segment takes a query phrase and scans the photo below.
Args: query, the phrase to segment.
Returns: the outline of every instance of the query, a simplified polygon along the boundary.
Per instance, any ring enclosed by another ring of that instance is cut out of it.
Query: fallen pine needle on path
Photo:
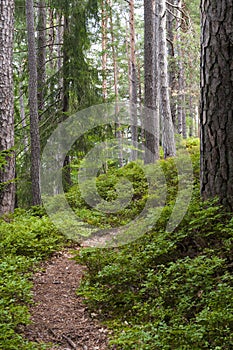
[[[96,320],[91,317],[81,297],[77,296],[76,291],[83,276],[85,268],[77,263],[73,260],[71,260],[72,256],[71,252],[67,249],[54,255],[48,262],[43,263],[42,269],[34,274],[33,279],[33,296],[34,304],[30,309],[32,324],[28,325],[24,330],[25,337],[29,340],[40,343],[53,343],[49,350],[106,350],[111,348],[108,345],[108,339],[109,331]]]

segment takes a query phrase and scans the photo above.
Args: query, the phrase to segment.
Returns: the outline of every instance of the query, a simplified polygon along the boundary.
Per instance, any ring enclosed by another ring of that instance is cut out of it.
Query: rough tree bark
[[[34,13],[34,7],[33,0],[26,0],[26,14],[27,26],[28,48],[28,54],[29,76],[29,98],[30,120],[31,149],[31,171],[32,193],[32,205],[41,205],[40,177],[40,144],[39,129],[38,106],[38,102],[37,95],[38,97],[37,84],[37,64],[36,51],[35,36]]]
[[[145,164],[153,163],[159,159],[159,125],[158,98],[157,73],[155,68],[156,60],[156,46],[157,46],[155,42],[156,38],[155,27],[155,0],[145,0],[144,3],[144,72],[145,94],[145,106],[152,111],[146,114],[143,121],[143,125],[145,128]]]
[[[10,150],[14,145],[14,106],[13,83],[13,66],[12,62],[13,54],[13,43],[14,21],[14,0],[5,0],[1,2],[0,23],[0,152]],[[15,156],[13,154],[6,157],[6,164],[3,169],[0,169],[0,216],[14,210],[15,196],[15,185],[14,181],[15,175]]]
[[[138,138],[137,125],[137,107],[136,109],[137,103],[137,72],[136,53],[136,49],[135,44],[136,40],[135,31],[135,5],[134,0],[130,0],[129,3],[129,8],[130,18],[129,22],[130,32],[130,92],[131,114],[131,123],[132,121],[131,130],[132,144],[133,148],[131,153],[132,157],[132,161],[137,159],[137,142]]]
[[[102,22],[102,87],[103,101],[106,102],[107,100],[107,46],[108,40],[107,35],[108,17],[107,8],[106,10],[107,2],[106,0],[102,0],[101,2]]]
[[[162,116],[161,115],[162,123],[162,141],[164,153],[165,158],[174,156],[176,155],[176,151],[174,135],[174,129],[171,112],[169,91],[168,68],[167,46],[166,27],[166,0],[159,0],[157,8],[158,10],[158,35],[159,39],[158,44],[158,64],[159,80],[160,88],[159,86],[160,94],[160,100]]]
[[[25,152],[28,152],[29,148],[29,145],[27,132],[26,127],[27,127],[25,109],[24,98],[24,94],[22,81],[22,77],[23,71],[22,72],[22,67],[20,64],[19,69],[19,74],[20,78],[19,85],[19,94],[20,114],[20,118],[21,120],[23,137],[24,149]]]
[[[169,68],[169,72],[168,70],[169,77],[170,99],[171,111],[173,123],[175,130],[177,127],[176,123],[177,121],[176,119],[177,115],[177,103],[176,99],[177,91],[177,87],[176,66],[175,55],[174,40],[175,38],[174,33],[177,20],[176,19],[176,13],[175,15],[173,6],[176,6],[175,1],[176,0],[170,0],[169,2],[170,6],[170,10],[167,14],[167,36],[168,46]]]
[[[64,20],[63,43],[63,90],[62,113],[63,111],[62,119],[63,121],[67,119],[70,106],[70,88],[69,90],[70,78],[69,58],[68,49],[69,26],[69,13],[64,14]],[[63,168],[63,186],[65,191],[66,191],[70,188],[72,184],[71,173],[70,160],[70,156],[67,154],[64,161]]]
[[[201,127],[201,191],[204,199],[211,197],[218,196],[223,204],[232,211],[233,207],[233,107],[233,0],[211,1],[202,0],[201,4],[202,22],[201,49],[201,111],[200,115]]]
[[[178,128],[178,133],[182,135],[184,137],[182,138],[187,138],[187,134],[185,106],[185,76],[183,58],[182,37],[181,33],[182,31],[182,0],[176,0],[175,3],[177,7],[178,11],[177,12],[177,45],[178,67],[178,106],[177,110]]]
[[[112,4],[112,0],[110,0],[109,3],[109,10],[110,30],[111,35],[112,53],[113,66],[114,74],[114,88],[116,105],[115,112],[116,116],[118,115],[119,111],[119,107],[118,103],[119,101],[118,76],[118,72],[117,53],[115,47],[115,43],[114,30],[113,23]],[[123,156],[122,141],[122,137],[121,124],[117,122],[116,125],[116,138],[118,139],[119,149],[119,166],[123,168]]]
[[[45,0],[40,0],[38,6],[38,50],[37,63],[38,85],[37,83],[38,89],[38,108],[40,112],[43,111],[44,103],[44,92],[46,80],[46,5]]]

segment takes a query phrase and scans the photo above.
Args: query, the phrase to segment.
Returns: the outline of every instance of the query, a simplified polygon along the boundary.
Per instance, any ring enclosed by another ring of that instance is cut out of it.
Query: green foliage
[[[110,165],[107,172],[98,176],[93,187],[93,180],[87,179],[83,185],[81,190],[78,184],[72,187],[66,195],[67,200],[79,218],[88,224],[102,228],[117,227],[124,225],[130,222],[140,214],[145,207],[148,200],[153,201],[157,207],[162,206],[164,193],[167,194],[166,202],[170,205],[164,208],[164,215],[159,219],[162,221],[170,215],[176,199],[179,179],[174,159],[171,158],[166,160],[161,159],[156,165],[147,165],[145,168],[139,161],[130,163],[121,168],[117,168]],[[193,166],[194,184],[199,183],[199,141],[196,139],[191,139],[186,141],[182,141],[180,148],[186,147],[190,155]],[[99,196],[105,201],[105,210],[109,205],[109,209],[120,196],[122,194],[131,192],[132,197],[127,205],[116,212],[106,212],[102,210],[99,201]],[[56,198],[53,207],[54,212],[62,209],[58,198]],[[149,187],[154,189],[149,195]],[[131,189],[127,188],[127,183],[130,183]],[[80,164],[74,167],[76,172]],[[153,211],[147,214],[147,216],[153,215]],[[93,193],[96,185],[97,192]],[[86,204],[91,201],[92,205]],[[124,192],[124,185],[126,189]]]
[[[232,297],[233,287],[232,269],[233,235],[233,221],[230,214],[225,212],[216,200],[202,202],[199,197],[199,188],[194,189],[193,197],[185,217],[179,226],[171,233],[166,232],[166,224],[172,210],[177,183],[175,166],[171,159],[162,162],[166,178],[170,183],[170,196],[160,218],[151,231],[133,243],[114,249],[82,249],[76,256],[77,261],[88,266],[87,274],[77,294],[84,296],[90,308],[98,312],[100,317],[115,331],[111,344],[115,344],[116,348],[129,350],[133,349],[144,350],[157,349],[168,350],[173,349],[198,350],[202,349],[219,350],[229,349],[233,347],[233,301]],[[193,161],[197,161],[198,142],[192,141],[193,145],[188,142]],[[110,179],[100,189],[106,197],[113,181],[111,173]],[[127,168],[123,169],[124,175],[132,176],[131,172],[135,165],[131,165]]]
[[[6,157],[7,156],[6,151],[1,151],[0,154],[0,170],[7,164]]]
[[[28,212],[18,209],[15,213],[5,217],[0,220],[0,293],[1,297],[0,306],[0,349],[9,350],[14,350],[18,349],[27,350],[45,349],[45,346],[31,343],[22,338],[19,332],[20,326],[30,323],[28,310],[28,306],[31,302],[31,289],[32,285],[29,279],[33,266],[40,261],[45,258],[65,244],[65,238],[56,232],[54,227],[47,217],[43,215],[43,208],[35,207]]]
[[[129,181],[132,185],[133,189],[132,200],[127,207],[116,213],[108,213],[102,212],[98,205],[98,199],[92,191],[92,181],[86,180],[84,188],[86,192],[82,194],[78,185],[73,186],[66,196],[69,203],[78,216],[84,221],[89,224],[105,228],[123,225],[132,220],[143,208],[147,199],[148,186],[146,178],[141,167],[136,163],[133,162],[120,169],[110,168],[107,174],[102,174],[98,176],[96,180],[97,194],[99,196],[107,202],[111,207],[111,202],[117,199],[119,194],[116,187],[120,184],[121,190],[124,185],[124,181]],[[85,202],[89,197],[96,207],[94,209]]]

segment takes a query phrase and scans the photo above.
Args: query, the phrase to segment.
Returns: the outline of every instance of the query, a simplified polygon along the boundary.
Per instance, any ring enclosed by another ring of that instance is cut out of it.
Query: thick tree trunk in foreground
[[[37,65],[36,52],[35,37],[34,14],[34,9],[33,0],[26,0],[26,14],[27,24],[28,46],[29,75],[29,97],[30,119],[31,148],[31,171],[32,193],[32,205],[41,205],[40,177],[40,149],[39,126],[38,110],[37,89]]]
[[[0,25],[0,152],[10,150],[14,145],[14,106],[13,83],[13,71],[12,67],[13,45],[14,19],[14,0],[5,0],[1,2]],[[15,174],[15,157],[13,154],[6,157],[6,164],[3,169],[0,169],[0,216],[14,210],[15,196],[15,186],[14,182]]]
[[[232,0],[212,1],[208,1],[202,0],[201,8],[202,14],[201,62],[201,113],[200,117],[201,121],[201,191],[204,199],[211,197],[218,196],[223,204],[229,209],[233,210],[233,4]]]
[[[151,110],[151,113],[148,113],[144,116],[143,125],[145,128],[145,164],[153,163],[159,159],[159,114],[157,106],[158,106],[158,93],[157,76],[155,66],[156,63],[155,58],[156,54],[155,29],[155,0],[144,0],[144,39],[145,37],[144,46],[144,68],[145,96],[145,107]]]

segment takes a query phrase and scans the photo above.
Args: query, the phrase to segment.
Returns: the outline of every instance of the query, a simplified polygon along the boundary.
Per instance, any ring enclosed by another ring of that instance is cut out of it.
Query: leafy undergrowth
[[[21,326],[30,323],[29,316],[28,307],[32,301],[30,276],[36,264],[43,259],[47,258],[55,251],[64,246],[66,242],[63,236],[58,233],[47,217],[43,215],[41,208],[33,208],[29,211],[17,210],[14,215],[10,215],[0,220],[0,293],[1,297],[0,304],[0,349],[9,350],[16,350],[20,349],[24,350],[45,349],[45,347],[26,341],[20,334],[20,330]]]
[[[106,322],[114,331],[114,338],[110,341],[119,349],[129,350],[133,349],[144,350],[158,349],[165,350],[199,350],[203,349],[220,350],[228,350],[233,348],[233,278],[232,274],[233,264],[233,218],[215,200],[204,202],[200,200],[198,186],[195,186],[191,203],[183,220],[177,228],[171,233],[166,232],[166,224],[171,214],[177,189],[177,176],[173,160],[162,161],[167,181],[169,185],[167,202],[159,219],[153,228],[146,234],[136,241],[118,248],[99,249],[89,248],[82,249],[76,256],[76,260],[89,268],[78,293],[83,296],[91,309],[98,313],[100,318]],[[190,146],[196,179],[198,183],[198,153]],[[134,179],[139,177],[137,166],[133,168],[129,166],[124,171],[132,174],[134,169]],[[138,201],[143,201],[146,196],[146,188],[140,197],[136,197]],[[118,222],[124,222],[125,216],[118,215]],[[110,181],[116,181],[114,175],[110,174]],[[143,179],[139,179],[138,185],[143,187]],[[94,219],[98,222],[98,215],[93,215]],[[137,203],[139,209],[143,203]],[[110,217],[106,216],[111,224]],[[138,186],[136,181],[133,186]]]

